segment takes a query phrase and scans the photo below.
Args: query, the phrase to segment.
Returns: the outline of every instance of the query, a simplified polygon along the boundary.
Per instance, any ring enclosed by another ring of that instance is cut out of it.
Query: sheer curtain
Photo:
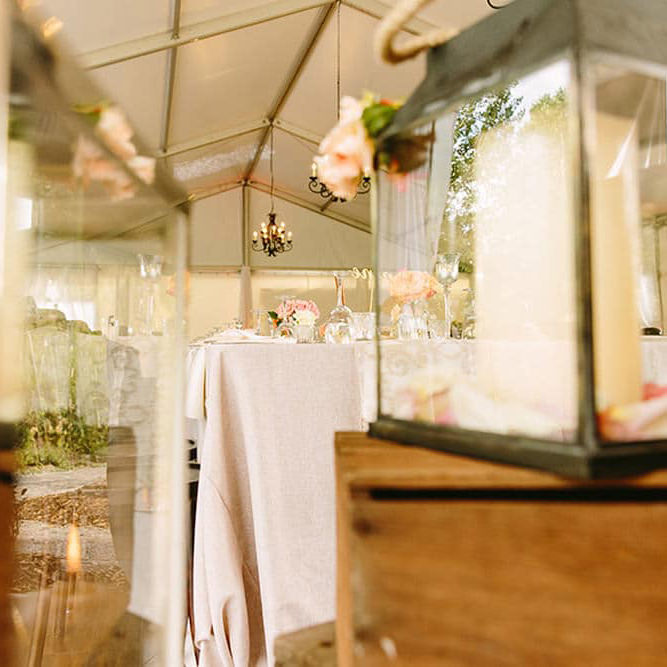
[[[435,139],[424,165],[408,174],[397,176],[381,173],[379,181],[378,218],[378,265],[381,272],[407,270],[432,272],[436,258],[450,176],[453,135],[454,115],[450,114],[420,130],[421,135],[434,132]]]

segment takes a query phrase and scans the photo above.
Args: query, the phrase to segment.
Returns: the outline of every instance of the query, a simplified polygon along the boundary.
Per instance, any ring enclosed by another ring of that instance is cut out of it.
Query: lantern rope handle
[[[415,36],[398,45],[393,45],[393,40],[407,22],[423,7],[433,0],[401,0],[381,22],[376,31],[374,41],[376,55],[379,59],[391,64],[399,63],[414,57],[426,49],[440,45],[455,36],[459,31],[455,29],[437,29],[422,35]]]

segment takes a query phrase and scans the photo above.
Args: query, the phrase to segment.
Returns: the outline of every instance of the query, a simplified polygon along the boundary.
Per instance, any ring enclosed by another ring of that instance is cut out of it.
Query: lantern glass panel
[[[16,664],[177,664],[182,658],[186,567],[185,504],[186,451],[183,433],[182,402],[187,207],[180,205],[186,197],[157,165],[154,174],[148,150],[134,134],[124,113],[61,55],[57,55],[17,16],[12,20],[7,149],[0,153],[0,172],[6,173],[7,225],[12,235],[11,251],[23,258],[11,292],[20,313],[20,333],[13,341],[11,368],[22,384],[21,410],[10,414],[17,465],[15,565],[10,594],[15,623]],[[8,344],[5,331],[0,331],[0,350]]]
[[[573,441],[577,430],[577,372],[574,239],[574,191],[576,119],[571,65],[567,58],[551,62],[525,76],[454,104],[411,135],[415,166],[404,175],[380,174],[377,212],[380,344],[380,413],[386,417],[442,426],[560,441]],[[426,141],[429,149],[421,156],[413,147]]]
[[[662,300],[660,284],[661,259],[660,234],[667,210],[666,88],[664,71],[646,70],[621,64],[604,63],[592,66],[591,95],[594,105],[589,121],[587,138],[590,158],[591,240],[596,407],[601,438],[615,442],[667,438],[667,419],[663,416],[667,381],[667,370],[660,362],[664,342],[659,335],[663,328]]]

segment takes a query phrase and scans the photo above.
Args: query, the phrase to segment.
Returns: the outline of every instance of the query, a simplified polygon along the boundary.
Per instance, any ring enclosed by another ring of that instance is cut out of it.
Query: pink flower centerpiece
[[[320,312],[316,304],[311,300],[288,299],[282,302],[275,311],[269,311],[269,316],[276,328],[284,322],[292,324],[299,324],[314,325],[316,321],[320,316]]]

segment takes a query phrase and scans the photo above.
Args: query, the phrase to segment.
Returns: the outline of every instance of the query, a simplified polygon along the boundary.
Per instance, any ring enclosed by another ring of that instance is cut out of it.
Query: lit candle
[[[317,165],[314,161],[311,166],[311,177],[316,178],[317,176]]]
[[[280,224],[280,228],[283,229],[285,228],[285,224],[283,220]]]
[[[292,239],[292,231],[290,231],[287,233],[287,237],[288,241],[291,241]]]
[[[642,399],[642,366],[639,312],[637,301],[635,267],[640,264],[639,248],[640,210],[638,172],[639,135],[632,118],[597,112],[595,125],[597,159],[593,165],[591,183],[591,233],[594,335],[594,363],[598,410],[604,410],[610,406],[634,403]]]
[[[253,233],[253,242],[256,242],[258,239],[258,233],[259,232],[255,231]]]

